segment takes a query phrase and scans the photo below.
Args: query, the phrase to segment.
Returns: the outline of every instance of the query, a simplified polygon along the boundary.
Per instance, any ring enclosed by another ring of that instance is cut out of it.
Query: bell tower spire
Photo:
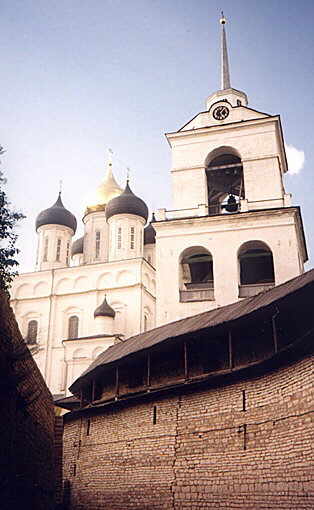
[[[242,91],[232,88],[230,80],[230,74],[228,53],[226,31],[225,26],[227,22],[223,12],[221,12],[221,16],[219,20],[221,26],[220,43],[220,56],[221,66],[220,71],[221,79],[220,88],[206,99],[206,107],[209,112],[210,108],[219,101],[226,101],[234,107],[239,106],[247,106],[248,102],[246,94]]]
[[[222,10],[220,19],[221,29],[221,90],[231,89],[230,80],[230,76],[227,44],[225,26],[227,20],[224,15]]]

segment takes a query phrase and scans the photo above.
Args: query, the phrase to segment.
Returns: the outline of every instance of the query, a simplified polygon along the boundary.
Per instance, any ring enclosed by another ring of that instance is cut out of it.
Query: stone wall
[[[127,403],[120,402],[82,413],[73,413],[65,416],[64,442],[64,477],[67,488],[66,496],[70,510],[127,509],[179,509],[222,508],[248,510],[263,509],[273,510],[310,509],[314,507],[314,467],[313,386],[314,358],[308,357],[295,363],[260,376],[217,387],[189,391],[182,386],[182,390],[153,398],[151,394],[144,399]]]
[[[49,510],[54,508],[55,477],[54,472],[54,436],[55,418],[52,397],[18,329],[14,316],[4,293],[0,293],[0,300],[0,416],[0,466],[1,510],[13,509],[34,510]]]

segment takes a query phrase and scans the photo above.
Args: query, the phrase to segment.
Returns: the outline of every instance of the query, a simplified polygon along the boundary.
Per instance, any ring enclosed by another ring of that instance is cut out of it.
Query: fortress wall
[[[314,508],[314,437],[313,386],[314,358],[307,358],[261,376],[218,387],[188,391],[182,385],[182,392],[126,404],[119,403],[80,415],[66,415],[64,434],[64,477],[71,492],[71,510],[179,509],[222,508],[247,510],[264,509],[274,510],[309,509]]]

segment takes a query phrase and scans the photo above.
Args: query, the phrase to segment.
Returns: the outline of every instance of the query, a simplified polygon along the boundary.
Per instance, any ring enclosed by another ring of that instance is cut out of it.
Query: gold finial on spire
[[[127,167],[127,184],[129,182],[130,178],[130,173],[131,171],[129,167]]]

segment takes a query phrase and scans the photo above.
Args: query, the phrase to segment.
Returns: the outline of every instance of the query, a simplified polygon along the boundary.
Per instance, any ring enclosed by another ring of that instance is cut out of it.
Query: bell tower
[[[267,114],[249,107],[246,94],[231,86],[226,33],[226,18],[221,14],[221,88],[207,98],[205,111],[198,114],[177,131],[166,134],[172,153],[172,183],[173,211],[159,210],[154,225],[156,232],[157,282],[157,323],[161,324],[233,302],[239,299],[259,293],[302,273],[307,254],[299,207],[292,206],[290,194],[284,191],[284,174],[288,171],[280,116]]]

